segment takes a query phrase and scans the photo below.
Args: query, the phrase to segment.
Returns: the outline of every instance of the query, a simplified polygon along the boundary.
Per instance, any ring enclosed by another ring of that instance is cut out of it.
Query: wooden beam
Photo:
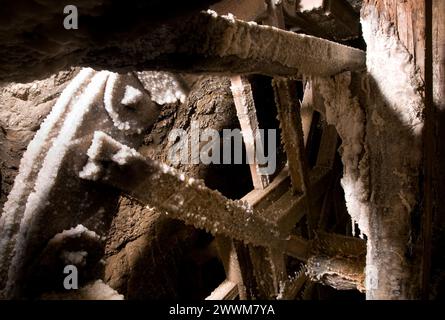
[[[297,34],[267,26],[247,22],[206,12],[198,14],[163,25],[130,42],[117,41],[108,43],[107,50],[90,46],[87,53],[79,56],[80,64],[111,70],[165,70],[194,73],[213,73],[237,75],[254,73],[275,76],[289,76],[293,77],[314,76],[330,76],[346,70],[365,69],[365,55],[363,51],[318,38]]]
[[[235,300],[238,295],[238,288],[237,283],[232,282],[228,280],[224,280],[205,300]]]
[[[274,0],[265,0],[267,4],[268,12],[267,18],[263,19],[263,24],[273,26],[280,29],[285,29],[285,24],[283,10],[283,6],[282,2],[278,2]]]
[[[298,273],[291,277],[291,276],[283,282],[281,287],[280,290],[280,294],[278,298],[276,299],[281,300],[295,300],[295,299],[298,294],[302,290],[305,283],[307,282],[308,278],[306,274],[305,273],[305,267],[303,267]]]
[[[365,275],[364,271],[365,267],[366,246],[366,242],[360,239],[346,236],[320,232],[316,235],[316,239],[313,243],[310,256],[307,262],[307,274],[313,281],[322,282],[335,288],[341,290],[346,290],[357,289],[363,292],[365,291]]]
[[[313,99],[312,98],[313,94],[311,82],[309,81],[305,84],[304,91],[303,100],[301,104],[301,110],[300,112],[301,116],[302,128],[304,136],[304,144],[306,148],[308,140],[310,133],[310,129],[312,125],[312,122],[314,118],[314,109],[312,103]]]
[[[335,159],[338,149],[338,134],[336,130],[335,126],[324,123],[320,144],[319,151],[317,158],[317,166],[332,169],[334,164]]]
[[[209,189],[201,183],[185,176],[174,169],[144,157],[132,149],[121,144],[102,132],[96,132],[91,146],[88,151],[89,161],[85,167],[83,178],[107,183],[120,189],[147,206],[155,206],[170,217],[182,220],[186,223],[215,234],[223,235],[240,240],[247,244],[263,247],[267,250],[284,253],[305,261],[317,254],[319,247],[323,249],[324,256],[327,249],[338,247],[340,251],[335,251],[335,257],[340,253],[345,256],[357,255],[358,247],[356,243],[359,239],[344,237],[340,239],[336,236],[326,235],[313,241],[308,241],[296,236],[281,235],[275,224],[266,220],[261,216],[247,203],[240,201],[233,201],[226,198],[219,193]],[[87,170],[91,172],[91,176],[86,175]]]
[[[445,265],[442,261],[440,250],[436,250],[441,246],[440,236],[445,228],[445,207],[443,197],[445,190],[444,182],[445,176],[445,167],[442,160],[445,156],[445,145],[443,137],[445,137],[445,2],[440,0],[432,0],[432,13],[427,12],[427,26],[432,29],[431,35],[432,39],[426,39],[426,44],[431,43],[432,54],[428,51],[426,57],[432,56],[431,77],[426,80],[426,89],[431,81],[432,87],[426,95],[430,100],[431,109],[426,112],[426,116],[429,120],[428,136],[425,137],[425,146],[429,145],[430,151],[426,158],[432,166],[425,171],[429,179],[425,179],[424,197],[425,209],[423,215],[423,258],[422,267],[423,271],[422,288],[423,299],[432,299],[431,288],[440,286],[440,282],[434,281],[434,275],[443,270]],[[429,33],[427,29],[426,36]]]
[[[414,299],[420,297],[421,274],[420,270],[421,252],[427,253],[427,248],[418,251],[413,249],[422,244],[415,241],[421,238],[418,221],[431,214],[432,203],[428,189],[431,185],[431,163],[434,139],[434,128],[430,125],[434,118],[430,111],[430,71],[431,63],[425,64],[425,53],[427,45],[425,40],[426,24],[426,6],[429,1],[406,0],[402,2],[389,0],[365,0],[362,7],[362,23],[369,56],[367,79],[371,79],[369,89],[357,94],[366,99],[364,105],[366,114],[378,114],[385,123],[385,130],[381,131],[381,125],[371,121],[366,122],[366,139],[369,174],[365,181],[370,181],[368,193],[373,196],[363,204],[369,208],[368,213],[361,217],[365,224],[368,246],[366,299],[397,300]],[[405,100],[409,102],[415,116],[409,120],[403,119],[403,115],[407,113]],[[398,85],[397,94],[392,94],[388,88],[400,83],[400,79],[415,79],[416,82],[411,81]],[[406,201],[405,205],[399,205],[401,193]],[[407,126],[418,128],[407,131],[402,130]],[[382,58],[387,62],[384,64],[379,63]],[[398,178],[403,175],[403,182]],[[380,59],[375,59],[377,53]]]
[[[274,79],[272,83],[274,88],[279,121],[286,152],[292,185],[294,192],[298,194],[306,194],[308,180],[306,175],[308,171],[306,166],[306,162],[304,152],[304,144],[302,127],[301,123],[300,104],[296,95],[296,90],[295,83],[284,79]]]
[[[247,202],[229,200],[219,193],[206,187],[201,181],[188,177],[174,169],[156,161],[144,157],[132,149],[119,143],[103,132],[96,132],[91,146],[88,152],[90,158],[85,171],[98,172],[90,176],[83,175],[84,179],[100,180],[119,188],[146,205],[153,206],[172,217],[178,219],[214,234],[219,234],[241,240],[247,244],[275,246],[281,236],[276,226],[256,214]],[[122,154],[127,155],[125,164],[115,159]]]
[[[223,264],[225,270],[226,276],[226,280],[236,284],[238,288],[237,292],[239,295],[240,300],[246,300],[251,297],[247,296],[247,291],[246,287],[249,286],[249,281],[243,277],[243,270],[247,269],[245,265],[242,265],[242,261],[238,257],[236,245],[234,241],[230,238],[226,236],[216,235],[216,240],[220,258]]]
[[[240,200],[245,201],[250,204],[253,208],[257,210],[261,210],[265,209],[270,206],[273,202],[277,201],[283,194],[287,192],[290,186],[290,182],[289,171],[286,166],[272,181],[265,189],[256,189],[250,192]]]
[[[247,78],[240,76],[235,76],[231,78],[231,89],[243,137],[243,140],[249,162],[250,171],[253,185],[256,190],[263,190],[270,184],[270,177],[260,173],[260,166],[257,162],[256,153],[258,151],[264,155],[263,149],[264,145],[259,130],[259,123],[257,117],[254,99],[251,85]],[[272,294],[270,290],[269,281],[260,278],[264,268],[260,268],[264,265],[262,262],[270,260],[263,253],[268,251],[261,247],[248,247],[249,254],[246,258],[252,266],[251,274],[256,278],[255,288],[250,288],[245,290],[255,291],[257,298],[270,298]],[[267,270],[267,274],[273,277],[274,273],[272,270]],[[243,269],[248,266],[243,266]]]
[[[235,76],[231,78],[231,89],[237,113],[238,118],[242,132],[243,140],[250,165],[250,170],[253,183],[255,189],[265,189],[270,182],[270,177],[260,173],[260,166],[257,162],[256,155],[258,151],[260,154],[264,154],[264,143],[261,139],[259,124],[256,113],[255,105],[251,86],[249,82],[245,77],[239,76]]]

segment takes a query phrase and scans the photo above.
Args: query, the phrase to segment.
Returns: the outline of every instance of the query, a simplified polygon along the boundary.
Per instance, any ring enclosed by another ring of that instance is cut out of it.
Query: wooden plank
[[[445,227],[445,211],[443,203],[443,193],[445,189],[442,182],[445,176],[445,168],[441,161],[445,154],[445,146],[443,142],[445,123],[445,24],[445,2],[437,0],[426,1],[426,30],[425,34],[426,52],[425,75],[425,114],[424,147],[425,171],[423,198],[422,227],[422,299],[434,299],[434,289],[442,285],[443,281],[437,280],[435,276],[445,267],[440,256],[438,248],[442,246],[443,241],[438,240]]]
[[[102,181],[115,186],[147,205],[156,207],[173,218],[179,219],[198,228],[203,229],[213,234],[220,234],[241,240],[248,244],[261,245],[270,244],[272,247],[281,236],[275,226],[257,215],[250,205],[241,201],[234,201],[226,198],[218,192],[207,188],[201,181],[188,177],[174,169],[156,161],[144,157],[135,151],[121,144],[104,133],[96,131],[92,144],[88,151],[89,159],[86,169],[86,172],[92,168],[99,172],[90,176],[84,174],[83,178]],[[126,154],[125,164],[116,160],[120,154]],[[108,167],[101,167],[104,163]]]
[[[280,285],[287,277],[285,258],[282,251],[278,249],[274,249],[265,247],[251,246],[249,249],[250,256],[257,285],[257,298],[261,300],[270,299],[276,299],[280,291]]]
[[[365,68],[365,55],[363,51],[326,40],[247,22],[206,12],[176,20],[170,24],[160,26],[142,36],[134,41],[110,43],[106,50],[101,47],[90,46],[86,55],[79,54],[78,65],[87,65],[97,68],[105,68],[109,70],[127,70],[131,66],[132,70],[168,70],[177,72],[200,73],[213,73],[237,75],[254,73],[275,76],[290,76],[296,78],[307,76],[330,76],[346,70],[360,70]]]
[[[282,139],[284,142],[292,185],[294,192],[298,194],[307,194],[307,170],[304,152],[304,146],[303,133],[301,123],[300,108],[300,104],[296,95],[296,89],[295,84],[288,80],[278,79],[274,79],[272,83],[274,88],[276,102],[282,135]]]
[[[423,229],[424,238],[423,249],[424,256],[422,266],[423,271],[422,284],[422,299],[431,299],[431,287],[440,285],[436,281],[432,281],[434,275],[444,269],[445,265],[442,261],[440,251],[435,248],[441,247],[441,242],[437,240],[445,228],[445,207],[443,197],[445,190],[445,186],[443,182],[445,178],[445,167],[442,160],[445,158],[445,145],[443,137],[445,137],[445,2],[440,0],[432,0],[431,24],[432,32],[431,31],[432,40],[426,39],[427,45],[431,40],[432,48],[432,79],[428,79],[426,87],[428,89],[428,83],[432,80],[432,110],[426,113],[426,115],[432,123],[430,125],[433,130],[428,130],[430,134],[425,138],[425,144],[430,144],[432,151],[428,157],[433,165],[428,175],[432,178],[430,187],[425,187],[424,195],[425,205],[429,210],[424,214]],[[430,96],[427,91],[425,96]]]
[[[266,4],[267,2],[268,13],[267,17],[263,20],[263,24],[268,25],[270,25],[276,27],[280,29],[285,29],[284,17],[283,10],[283,6],[282,2],[278,2],[274,0],[265,0]]]
[[[231,89],[243,137],[243,140],[249,162],[250,170],[253,184],[255,189],[262,190],[268,186],[270,182],[268,175],[262,175],[260,172],[260,167],[256,160],[256,152],[258,151],[263,155],[263,142],[260,138],[259,127],[253,95],[252,88],[249,82],[245,77],[239,76],[235,76],[231,78]],[[243,266],[244,272],[249,272],[256,280],[255,282],[256,288],[245,288],[246,291],[250,290],[260,297],[268,296],[269,293],[264,294],[263,286],[259,285],[262,281],[258,278],[262,271],[258,267],[257,260],[262,260],[262,248],[249,247],[248,250],[250,254],[245,256],[245,260],[252,265],[252,271],[247,271],[247,265]]]
[[[227,199],[217,192],[210,190],[201,183],[187,177],[173,169],[144,157],[135,151],[121,144],[102,132],[96,132],[92,144],[87,153],[90,162],[86,165],[93,175],[89,176],[84,171],[83,178],[107,183],[120,189],[147,206],[153,206],[170,217],[181,220],[198,228],[203,229],[214,234],[222,235],[242,241],[246,244],[260,246],[268,250],[276,250],[269,255],[285,253],[303,261],[314,258],[314,249],[322,248],[339,247],[343,256],[356,255],[358,239],[344,237],[339,240],[330,234],[310,242],[294,235],[290,236],[281,235],[275,226],[258,215],[255,209],[251,208],[248,204]],[[245,260],[245,253],[237,247],[237,255],[240,265],[249,264],[249,260]],[[279,267],[275,269],[277,280],[281,274],[279,270],[283,270],[281,257],[272,264]],[[340,252],[336,251],[334,256],[338,258]],[[326,256],[325,249],[322,254]],[[243,275],[243,279],[248,278]]]
[[[280,289],[280,294],[278,298],[276,299],[281,300],[294,300],[296,296],[300,293],[303,288],[304,284],[308,281],[308,278],[305,273],[305,268],[302,268],[297,274],[292,277],[290,277],[284,281],[281,288]]]
[[[241,76],[235,76],[231,78],[231,89],[243,137],[244,144],[249,162],[252,179],[255,189],[264,189],[270,183],[270,179],[268,175],[264,175],[260,173],[260,166],[257,162],[256,155],[258,151],[260,154],[264,154],[263,148],[264,146],[260,136],[259,127],[251,85],[247,79]]]
[[[305,200],[305,195],[295,195],[290,187],[290,178],[283,179],[283,175],[289,171],[285,168],[276,178],[277,180],[284,179],[275,184],[275,179],[270,186],[263,190],[254,190],[240,200],[248,202],[256,211],[258,215],[271,222],[276,226],[281,234],[288,234],[291,229],[308,213],[308,204]],[[319,201],[325,194],[330,176],[330,170],[326,168],[317,166],[311,171],[309,176],[310,186],[309,190],[313,194],[312,201]]]
[[[301,115],[302,129],[304,137],[304,144],[306,148],[308,140],[310,134],[310,130],[314,116],[313,99],[313,94],[312,85],[309,80],[305,85],[304,91],[303,100],[301,104]]]
[[[265,189],[256,189],[250,192],[240,200],[245,201],[251,205],[253,209],[260,210],[265,209],[270,206],[273,202],[277,201],[290,187],[290,182],[289,171],[287,165],[272,181]]]
[[[438,0],[433,0],[433,40],[433,100],[436,107],[441,112],[445,111],[445,2]]]
[[[228,280],[224,280],[205,300],[235,300],[238,295],[238,288],[237,283],[232,282]]]
[[[298,134],[292,138],[300,138],[303,146],[303,132],[300,136],[296,131],[293,131],[294,126],[287,126],[291,123],[283,119],[291,120],[285,116],[296,117],[297,119],[296,125],[300,124],[300,132],[301,130],[301,117],[293,113],[284,115],[282,112],[281,104],[289,102],[289,90],[283,86],[288,82],[285,80],[274,80],[271,82],[275,92],[276,105],[281,128],[285,142],[285,147],[288,158],[288,167],[292,184],[288,190],[291,191],[286,193],[278,200],[270,206],[264,215],[276,223],[283,234],[288,234],[291,230],[307,211],[304,207],[308,200],[304,182],[300,180],[301,184],[297,184],[297,180],[302,177],[299,173],[298,166],[302,162],[295,162],[294,155],[300,151],[298,144],[289,143],[290,141],[294,142],[297,140],[287,140],[293,134]],[[268,295],[274,298],[278,298],[283,295],[283,288],[289,279],[289,277],[286,266],[286,258],[282,251],[278,251],[270,248],[266,256],[269,263],[270,270],[268,273],[272,275],[273,292]],[[279,28],[284,29],[285,23],[282,2],[278,3],[273,0],[267,0],[269,16],[263,23]],[[293,194],[294,192],[301,193],[297,197]],[[289,149],[293,147],[297,148],[294,152]],[[304,199],[300,196],[304,193]],[[292,154],[290,158],[288,154]]]
[[[220,257],[224,267],[226,275],[226,280],[236,284],[238,288],[237,293],[239,294],[240,300],[245,300],[248,298],[247,294],[246,285],[247,281],[243,277],[242,270],[248,266],[242,266],[238,257],[234,241],[232,239],[225,236],[218,235],[214,238],[216,238],[217,245]]]
[[[335,159],[338,149],[338,134],[336,130],[335,126],[324,123],[322,135],[320,143],[319,152],[317,158],[317,166],[332,169],[334,164]]]

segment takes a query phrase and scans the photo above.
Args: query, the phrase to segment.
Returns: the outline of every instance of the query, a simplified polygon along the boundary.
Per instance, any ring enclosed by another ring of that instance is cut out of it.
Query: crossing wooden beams
[[[189,178],[162,164],[144,157],[135,151],[121,144],[102,132],[96,132],[91,146],[88,151],[89,161],[87,165],[93,174],[89,176],[84,174],[82,178],[104,182],[118,188],[147,206],[155,206],[162,212],[173,218],[179,219],[198,228],[204,229],[214,234],[222,235],[242,241],[247,244],[265,248],[260,250],[271,250],[268,256],[273,256],[276,252],[288,254],[304,261],[310,259],[319,248],[333,241],[339,246],[337,239],[327,235],[321,243],[317,240],[309,241],[297,236],[290,236],[281,234],[278,227],[260,215],[250,205],[243,201],[231,201],[215,191],[209,189],[201,183]],[[356,256],[357,246],[342,245],[342,256]],[[271,266],[279,266],[279,258]],[[279,270],[276,276],[277,280],[282,275]],[[324,277],[320,277],[320,281],[324,281]],[[234,278],[228,281],[236,282]],[[343,242],[348,242],[346,237]]]

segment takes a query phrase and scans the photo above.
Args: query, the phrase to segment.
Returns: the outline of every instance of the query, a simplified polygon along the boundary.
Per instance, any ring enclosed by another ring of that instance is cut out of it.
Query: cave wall
[[[19,167],[20,160],[29,143],[43,120],[51,110],[60,94],[72,78],[78,73],[78,69],[74,68],[67,71],[61,71],[43,80],[32,81],[27,83],[3,83],[0,87],[0,179],[1,184],[0,205],[0,213],[12,186]]]

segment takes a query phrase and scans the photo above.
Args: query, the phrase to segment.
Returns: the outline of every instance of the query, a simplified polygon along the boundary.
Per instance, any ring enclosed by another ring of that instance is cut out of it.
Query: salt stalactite
[[[117,75],[106,71],[96,72],[91,69],[83,69],[64,91],[51,112],[30,144],[21,161],[19,172],[12,191],[9,196],[0,220],[0,295],[5,298],[22,296],[27,277],[32,277],[32,271],[27,268],[44,248],[53,235],[76,225],[99,211],[105,200],[110,204],[113,197],[117,199],[117,193],[114,195],[85,184],[78,176],[88,158],[86,154],[95,130],[103,130],[119,141],[134,147],[140,144],[142,137],[140,133],[153,123],[159,113],[159,108],[150,98],[140,82],[132,75]]]
[[[369,191],[368,174],[369,168],[368,157],[365,145],[365,112],[362,108],[359,103],[358,97],[352,95],[350,88],[351,82],[351,73],[347,72],[336,76],[333,78],[321,78],[315,80],[315,84],[323,97],[325,110],[319,110],[324,114],[328,123],[335,126],[342,141],[341,150],[341,155],[344,168],[344,172],[341,184],[344,190],[346,203],[348,211],[352,218],[353,230],[357,222],[361,235],[369,233]]]

